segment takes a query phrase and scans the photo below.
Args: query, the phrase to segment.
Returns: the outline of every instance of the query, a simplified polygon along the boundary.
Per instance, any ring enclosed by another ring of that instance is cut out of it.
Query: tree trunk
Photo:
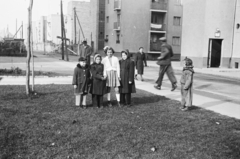
[[[32,30],[31,26],[32,20],[31,22],[32,18],[32,12],[33,0],[30,0],[28,11],[28,24],[27,39],[27,54],[26,69],[26,94],[29,95],[30,93],[30,88],[29,84],[30,82],[29,83],[30,79],[30,67],[31,51],[31,30]]]

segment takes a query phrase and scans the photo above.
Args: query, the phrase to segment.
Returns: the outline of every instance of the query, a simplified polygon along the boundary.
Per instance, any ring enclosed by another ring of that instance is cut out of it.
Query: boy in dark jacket
[[[122,60],[120,60],[120,74],[121,82],[120,80],[121,86],[119,87],[120,97],[120,104],[121,106],[125,105],[127,106],[131,106],[131,93],[136,93],[136,91],[134,79],[134,69],[135,71],[134,64],[134,60],[133,62],[130,58],[129,52],[127,51],[123,51],[121,52],[122,58]]]
[[[74,93],[76,97],[76,106],[79,106],[83,108],[86,108],[86,96],[88,93],[89,88],[90,76],[91,76],[89,67],[86,63],[86,59],[84,57],[80,57],[78,61],[79,61],[76,68],[74,70],[72,85],[74,86]]]
[[[106,90],[106,82],[104,76],[103,77],[104,66],[101,62],[102,58],[99,54],[96,54],[94,57],[94,61],[92,65],[91,66],[92,82],[90,92],[92,95],[92,100],[93,106],[97,106],[99,108],[103,108],[103,95],[107,93]]]
[[[180,81],[181,85],[181,95],[182,97],[181,102],[181,106],[182,104],[181,110],[186,111],[190,109],[188,108],[192,106],[193,92],[193,76],[194,72],[192,62],[192,60],[186,57],[184,60],[185,64],[185,67],[183,69],[181,79]]]

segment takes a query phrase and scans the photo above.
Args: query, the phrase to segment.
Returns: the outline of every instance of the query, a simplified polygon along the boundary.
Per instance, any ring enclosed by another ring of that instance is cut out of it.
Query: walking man
[[[162,81],[165,73],[166,73],[168,77],[172,84],[172,88],[171,91],[174,91],[177,87],[177,81],[175,76],[174,73],[173,69],[171,65],[171,58],[173,55],[173,51],[171,45],[167,44],[166,39],[167,38],[163,37],[159,39],[162,43],[161,48],[161,53],[160,57],[157,58],[158,60],[157,64],[160,65],[159,74],[159,76],[156,82],[156,85],[154,85],[155,88],[159,90],[161,90]]]
[[[92,53],[92,49],[88,44],[87,46],[87,41],[85,40],[81,43],[83,44],[79,46],[79,56],[82,57],[86,58],[86,63],[89,67],[90,65],[90,58]]]

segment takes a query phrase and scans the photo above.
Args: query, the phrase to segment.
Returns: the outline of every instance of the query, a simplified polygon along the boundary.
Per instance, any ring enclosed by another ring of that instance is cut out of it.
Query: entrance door
[[[208,68],[211,67],[219,67],[221,62],[221,53],[222,43],[222,39],[210,39],[209,42],[209,46],[208,61]]]

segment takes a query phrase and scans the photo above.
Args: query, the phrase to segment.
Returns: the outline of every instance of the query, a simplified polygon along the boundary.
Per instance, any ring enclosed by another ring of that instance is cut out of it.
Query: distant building
[[[192,59],[195,67],[200,68],[218,67],[227,68],[239,68],[240,58],[240,0],[232,0],[231,3],[227,0],[183,0],[183,12],[182,39],[181,59],[184,59],[186,56]]]
[[[71,43],[75,44],[79,42],[82,42],[84,39],[85,38],[90,45],[92,36],[91,35],[92,31],[91,28],[90,9],[90,2],[82,1],[70,1],[69,3],[68,1],[67,20],[67,28],[66,26],[67,32],[67,38],[69,38],[71,42]],[[77,14],[76,20],[74,14],[74,10],[76,10],[76,16]],[[79,24],[80,21],[80,26]],[[81,29],[80,27],[81,24]],[[79,22],[78,20],[79,18]],[[76,25],[76,29],[75,27]]]
[[[57,36],[61,36],[61,15],[59,14],[54,14],[47,16],[47,25],[46,23],[47,29],[46,28],[47,33],[47,37],[46,40],[55,44],[59,44],[61,43],[61,39],[57,38]],[[66,26],[65,27],[66,29]]]
[[[100,17],[95,17],[96,13],[92,17],[96,22],[92,24],[96,25],[97,30],[104,26],[100,23],[105,21],[105,30],[101,32],[98,31],[98,36],[94,36],[94,42],[97,43],[102,40],[101,39],[104,33],[105,44],[114,48],[118,52],[124,49],[128,49],[132,52],[137,52],[140,47],[144,47],[145,52],[150,54],[159,56],[160,47],[161,45],[159,39],[161,37],[166,37],[169,44],[172,44],[173,46],[174,53],[180,56],[181,44],[181,36],[182,14],[182,6],[179,0],[113,0],[105,0],[105,7],[101,1],[101,0],[97,3],[95,0],[91,0],[91,8],[97,8],[100,16],[101,12],[103,16],[105,16],[103,21]],[[101,50],[102,46],[97,49]],[[101,11],[105,8],[105,12]]]

